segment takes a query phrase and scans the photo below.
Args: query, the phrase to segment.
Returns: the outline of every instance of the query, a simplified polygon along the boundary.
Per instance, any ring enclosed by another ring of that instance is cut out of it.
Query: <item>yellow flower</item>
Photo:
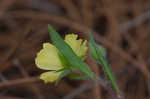
[[[77,56],[85,58],[83,57],[86,55],[87,47],[86,45],[87,41],[86,40],[84,41],[81,39],[77,40],[78,36],[79,35],[72,34],[68,34],[70,35],[66,35],[65,38],[65,42],[69,45],[70,45],[73,50],[76,54]]]
[[[44,43],[43,45],[43,49],[38,53],[36,58],[35,60],[35,64],[36,64],[38,68],[45,70],[50,70],[47,72],[43,73],[40,75],[40,79],[44,80],[47,84],[47,82],[52,82],[56,81],[61,73],[62,72],[55,72],[58,70],[62,69],[63,67],[61,63],[61,60],[59,59],[58,52],[59,52],[57,48],[53,45],[49,43]],[[78,56],[82,58],[83,59],[86,54],[87,50],[88,49],[86,45],[87,41],[86,40],[84,41],[81,39],[77,40],[78,36],[74,34],[69,34],[65,36],[65,40],[64,40],[72,49],[76,54]]]

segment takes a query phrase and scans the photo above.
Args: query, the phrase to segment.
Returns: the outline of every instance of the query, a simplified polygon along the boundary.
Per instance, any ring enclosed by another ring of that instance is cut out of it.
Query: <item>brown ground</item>
[[[88,31],[92,29],[94,31],[93,34],[98,43],[102,44],[107,50],[108,58],[116,77],[117,81],[122,92],[126,99],[150,99],[150,72],[149,68],[150,64],[150,48],[149,44],[150,40],[150,0],[1,0],[0,3],[0,72],[0,99],[61,99],[65,96],[70,95],[76,99],[112,99],[112,96],[100,85],[96,84],[93,86],[89,82],[80,80],[71,80],[66,78],[62,80],[58,86],[54,86],[54,84],[45,84],[38,78],[42,70],[37,69],[34,63],[34,59],[37,53],[42,47],[42,43],[45,42],[50,41],[48,33],[47,24],[51,24],[64,38],[64,33],[76,33],[80,35],[80,37],[87,39],[87,35]],[[103,75],[102,69],[100,68],[93,62],[88,58],[87,61],[91,66],[94,71],[101,76]],[[78,92],[85,88],[86,91]],[[76,90],[78,95],[74,95]]]

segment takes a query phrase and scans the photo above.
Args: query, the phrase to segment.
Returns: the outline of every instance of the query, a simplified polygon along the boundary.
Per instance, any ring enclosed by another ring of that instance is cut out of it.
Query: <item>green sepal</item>
[[[68,77],[72,79],[79,79],[84,80],[90,78],[87,76],[82,76],[69,74]]]
[[[82,56],[78,57],[83,61],[86,57],[86,55],[84,55]]]
[[[94,59],[98,61],[99,60],[99,56],[102,57],[104,57],[105,59],[106,54],[105,49],[100,45],[96,44],[90,32],[89,34],[90,41],[89,46],[90,50],[90,54]]]
[[[65,70],[70,68],[61,68],[63,69],[56,70],[56,72],[60,72]]]

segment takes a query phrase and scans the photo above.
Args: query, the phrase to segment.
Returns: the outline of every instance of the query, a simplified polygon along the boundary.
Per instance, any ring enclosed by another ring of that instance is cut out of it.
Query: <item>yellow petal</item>
[[[87,44],[87,40],[86,40],[81,44],[80,49],[79,47],[77,54],[78,52],[78,56],[80,56],[84,58],[85,58],[87,50],[88,50]]]
[[[57,48],[51,44],[49,43],[44,43],[43,45],[43,49],[38,53],[36,58],[35,61],[36,64],[38,68],[46,70],[57,70],[63,68],[61,64],[61,62],[59,58]]]
[[[62,72],[51,71],[50,72],[46,72],[41,74],[40,77],[40,79],[44,80],[45,83],[52,82],[56,81],[61,73]]]
[[[73,34],[69,34],[65,36],[65,41],[68,45],[69,44],[72,49],[77,55],[78,56],[80,57],[85,56],[88,48],[86,43],[87,43],[86,39],[84,42],[82,39],[77,40],[78,36],[78,35]]]

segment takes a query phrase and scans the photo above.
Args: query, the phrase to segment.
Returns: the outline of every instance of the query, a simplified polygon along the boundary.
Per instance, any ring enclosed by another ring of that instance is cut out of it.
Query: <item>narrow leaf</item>
[[[58,55],[60,60],[63,67],[66,68],[69,66],[70,66],[70,64],[64,56],[59,52],[58,51]]]
[[[93,72],[91,71],[87,64],[82,61],[73,51],[72,49],[61,37],[49,24],[48,27],[48,28],[50,32],[50,37],[53,43],[60,52],[68,61],[71,65],[71,66],[72,69],[81,70],[79,71],[87,75],[88,77],[93,78],[94,76]]]
[[[98,46],[95,42],[93,38],[91,33],[89,33],[90,42],[89,43],[91,56],[97,61],[100,63],[98,64],[101,64],[104,69],[104,71],[107,76],[109,80],[112,85],[113,89],[118,93],[120,93],[120,91],[115,81],[114,76],[110,67],[108,63],[107,62],[107,61],[104,56],[104,54],[101,49],[99,46],[98,48]]]

